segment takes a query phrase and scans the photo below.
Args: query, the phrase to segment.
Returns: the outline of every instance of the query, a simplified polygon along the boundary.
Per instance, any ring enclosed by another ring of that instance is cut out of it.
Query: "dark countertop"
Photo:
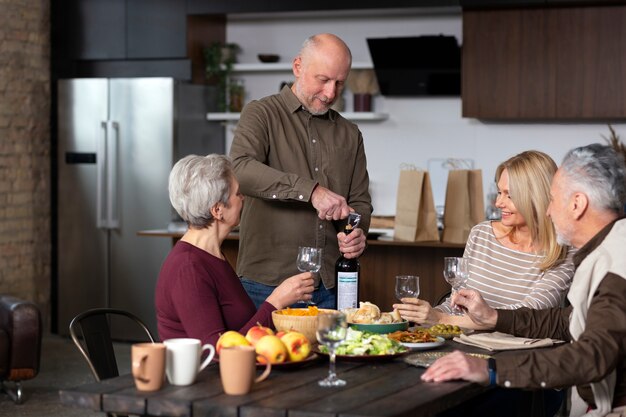
[[[458,244],[435,241],[421,242],[413,242],[391,239],[368,239],[368,245],[377,246],[392,246],[415,247],[455,248],[464,248],[465,244]],[[183,236],[184,232],[182,231],[170,231],[167,229],[153,229],[138,231],[136,235],[151,237],[160,237],[179,238]],[[239,240],[239,234],[237,233],[230,233],[226,240]]]

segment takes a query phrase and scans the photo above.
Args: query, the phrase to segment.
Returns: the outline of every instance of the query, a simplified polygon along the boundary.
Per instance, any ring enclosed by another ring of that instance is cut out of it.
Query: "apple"
[[[251,344],[243,335],[236,331],[230,330],[221,335],[216,344],[216,351],[219,356],[221,348],[224,347],[241,346],[239,345],[248,346]]]
[[[287,350],[290,361],[295,361],[293,362],[301,361],[307,358],[310,353],[311,349],[311,345],[309,341],[306,336],[301,333],[294,331],[289,331],[282,336],[281,339]]]
[[[287,332],[281,330],[281,331],[276,332],[276,334],[275,335],[280,338],[283,338],[281,337],[287,333]]]
[[[248,341],[253,346],[263,337],[269,335],[274,335],[273,330],[268,327],[263,326],[257,322],[257,325],[250,328],[247,332],[245,337]]]
[[[256,343],[255,350],[258,355],[256,360],[260,363],[265,364],[266,362],[265,358],[267,358],[271,364],[285,362],[288,357],[287,349],[281,340],[281,339],[274,335],[267,335],[260,338]]]

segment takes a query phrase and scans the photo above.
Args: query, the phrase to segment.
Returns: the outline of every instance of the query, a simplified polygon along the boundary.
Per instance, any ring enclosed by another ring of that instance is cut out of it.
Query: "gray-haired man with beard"
[[[568,295],[569,307],[543,310],[496,310],[489,307],[475,291],[461,290],[453,301],[467,309],[469,317],[483,329],[493,329],[518,336],[560,339],[569,342],[551,349],[531,349],[511,355],[502,356],[490,361],[467,356],[458,351],[448,355],[434,363],[421,377],[426,381],[442,381],[459,379],[492,384],[508,388],[525,388],[529,389],[575,387],[573,394],[583,399],[572,403],[582,405],[577,409],[573,406],[573,415],[600,416],[626,416],[626,219],[622,218],[626,196],[626,179],[624,158],[608,146],[595,144],[570,150],[553,179],[551,187],[551,201],[547,214],[551,217],[561,242],[579,248],[574,260],[577,269]],[[506,415],[506,410],[499,408],[500,415]]]

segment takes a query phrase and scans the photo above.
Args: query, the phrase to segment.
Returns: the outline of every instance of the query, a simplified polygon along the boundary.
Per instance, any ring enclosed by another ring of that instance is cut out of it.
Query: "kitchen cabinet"
[[[231,0],[227,2],[216,0],[187,0],[188,14],[216,14],[239,13],[258,13],[281,12],[316,11],[396,8],[417,8],[438,7],[459,6],[459,0],[389,0],[385,1],[375,0],[344,0],[339,2],[334,0],[320,0],[313,2],[296,2],[289,0]]]
[[[168,58],[186,58],[186,11],[184,2],[176,0],[69,0],[64,11],[59,10],[55,11],[54,33],[58,36],[55,51],[61,59],[76,60],[114,60]]]
[[[526,7],[564,6],[598,6],[620,4],[625,4],[624,0],[460,0],[460,4],[464,9],[493,8]]]
[[[626,80],[623,69],[626,65],[626,33],[622,29],[626,24],[626,6],[607,6],[603,7],[578,7],[484,10],[467,10],[463,11],[462,92],[462,117],[490,119],[600,120],[626,118]]]
[[[538,6],[545,6],[547,1],[548,0],[460,0],[460,3],[464,10],[471,8],[496,8],[515,7]]]

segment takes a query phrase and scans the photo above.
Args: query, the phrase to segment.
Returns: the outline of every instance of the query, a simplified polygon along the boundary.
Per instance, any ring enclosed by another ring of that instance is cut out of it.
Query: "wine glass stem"
[[[331,379],[335,379],[336,378],[335,363],[336,356],[335,351],[334,349],[331,349],[330,352],[329,375],[330,380]]]

